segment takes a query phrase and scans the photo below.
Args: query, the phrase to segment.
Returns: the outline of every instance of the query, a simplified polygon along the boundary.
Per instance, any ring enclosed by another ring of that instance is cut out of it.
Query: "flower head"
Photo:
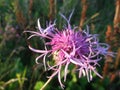
[[[74,64],[76,66],[79,73],[79,77],[86,76],[88,81],[92,80],[92,72],[93,72],[98,76],[101,78],[103,77],[97,72],[96,67],[97,66],[99,66],[98,61],[99,61],[103,58],[100,56],[105,55],[109,55],[113,56],[113,53],[108,52],[109,45],[105,43],[100,43],[97,34],[91,34],[89,33],[89,29],[87,26],[87,30],[80,31],[80,30],[77,31],[73,28],[72,30],[70,23],[70,19],[72,15],[72,13],[69,18],[68,20],[64,15],[61,14],[62,17],[67,21],[68,25],[67,27],[62,30],[59,30],[53,26],[55,26],[55,21],[53,24],[49,23],[48,27],[45,29],[41,28],[41,26],[39,20],[38,21],[38,27],[39,31],[38,32],[32,31],[25,31],[33,34],[29,37],[29,39],[35,36],[41,37],[44,41],[45,45],[45,49],[43,50],[41,50],[35,49],[30,46],[29,47],[31,50],[37,53],[40,53],[40,57],[39,55],[36,59],[36,64],[40,58],[43,58],[43,60],[45,68],[46,70],[46,58],[47,56],[52,54],[54,58],[55,62],[56,63],[52,66],[48,65],[49,68],[47,69],[52,70],[55,72],[49,77],[51,78],[57,75],[58,75],[58,79],[61,86],[61,87],[65,87],[64,86],[61,81],[61,69],[64,65],[64,80],[65,82],[68,71],[68,68],[70,64]],[[45,39],[50,39],[47,41],[45,41]],[[47,48],[48,46],[49,48],[49,49]]]

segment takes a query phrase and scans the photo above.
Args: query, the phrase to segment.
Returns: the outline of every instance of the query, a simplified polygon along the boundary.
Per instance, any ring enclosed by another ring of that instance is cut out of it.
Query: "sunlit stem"
[[[42,87],[40,90],[44,90],[44,89],[47,85],[52,79],[52,77],[50,77],[47,81]]]

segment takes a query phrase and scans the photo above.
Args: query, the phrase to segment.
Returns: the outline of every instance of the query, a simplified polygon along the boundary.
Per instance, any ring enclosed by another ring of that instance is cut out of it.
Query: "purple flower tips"
[[[100,43],[98,38],[97,36],[99,35],[95,34],[91,34],[89,33],[89,29],[87,26],[87,30],[79,31],[81,30],[75,31],[75,30],[71,28],[70,21],[71,16],[70,14],[70,18],[67,20],[65,16],[61,14],[62,17],[67,21],[68,25],[68,27],[67,27],[62,30],[60,30],[54,27],[55,26],[55,22],[52,24],[53,23],[49,23],[48,27],[45,29],[42,28],[38,18],[38,27],[39,31],[38,32],[32,31],[26,31],[29,32],[32,34],[29,38],[29,39],[35,36],[41,37],[43,40],[45,45],[45,49],[43,50],[41,50],[35,49],[30,46],[29,45],[30,50],[31,50],[37,53],[40,53],[40,57],[39,55],[36,59],[36,64],[40,58],[43,58],[43,62],[46,70],[46,57],[49,57],[47,56],[52,55],[55,62],[53,66],[47,65],[48,66],[48,70],[52,70],[54,71],[50,78],[52,78],[57,75],[58,76],[58,80],[62,88],[63,87],[64,87],[61,80],[61,71],[64,67],[64,81],[66,81],[66,78],[68,73],[69,65],[72,64],[76,66],[77,66],[77,70],[79,73],[79,78],[86,75],[88,82],[92,80],[93,76],[92,74],[94,73],[101,78],[103,77],[97,72],[96,66],[99,66],[98,61],[102,60],[102,57],[100,56],[109,55],[113,56],[113,53],[109,52],[108,51],[109,45],[105,43]],[[45,39],[50,39],[46,41]],[[47,48],[48,46],[49,48],[49,49]]]

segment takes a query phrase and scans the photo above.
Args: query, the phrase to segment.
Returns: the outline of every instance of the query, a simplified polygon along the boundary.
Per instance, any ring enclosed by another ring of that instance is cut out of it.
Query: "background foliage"
[[[41,64],[36,64],[35,61],[35,57],[38,55],[29,50],[27,46],[29,44],[37,48],[42,48],[43,46],[38,38],[32,39],[31,41],[27,41],[28,34],[23,33],[23,31],[28,30],[32,30],[36,31],[37,23],[37,19],[40,18],[41,23],[43,27],[45,27],[46,21],[52,21],[56,19],[57,17],[57,24],[60,29],[63,27],[66,22],[61,18],[59,14],[60,12],[64,14],[67,17],[74,8],[75,10],[71,20],[71,24],[74,26],[75,25],[79,26],[81,28],[85,28],[86,25],[89,25],[90,28],[92,33],[96,33],[100,34],[100,41],[105,42],[106,42],[111,45],[110,50],[111,51],[113,51],[118,52],[115,58],[107,57],[103,59],[100,63],[101,66],[98,71],[103,75],[103,79],[102,80],[94,75],[94,80],[89,83],[88,83],[86,78],[84,77],[79,79],[74,73],[70,72],[68,76],[67,80],[64,84],[66,85],[65,90],[74,90],[72,89],[81,90],[116,90],[120,90],[120,39],[119,41],[120,35],[120,0],[0,0],[0,90],[39,90],[44,84],[47,80],[47,76],[51,75],[51,71],[44,71],[43,65],[41,59]],[[56,76],[45,88],[45,90],[61,90]]]

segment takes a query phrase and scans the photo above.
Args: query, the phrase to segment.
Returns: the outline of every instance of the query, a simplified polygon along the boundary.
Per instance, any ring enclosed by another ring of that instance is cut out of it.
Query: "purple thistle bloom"
[[[45,29],[41,28],[41,26],[39,20],[38,21],[38,26],[39,32],[31,31],[25,31],[33,34],[27,39],[29,39],[35,36],[41,37],[44,41],[45,45],[45,49],[43,50],[41,50],[35,49],[30,46],[29,45],[30,50],[31,50],[37,53],[40,53],[40,57],[39,55],[36,59],[36,64],[40,58],[43,58],[43,62],[46,70],[46,57],[49,55],[53,55],[55,62],[53,66],[48,65],[49,69],[47,70],[52,70],[55,72],[49,77],[51,78],[57,75],[58,75],[58,79],[61,86],[61,87],[65,87],[64,86],[61,81],[61,68],[64,67],[64,81],[66,81],[66,77],[68,72],[68,68],[70,64],[75,64],[73,65],[77,66],[77,70],[79,71],[79,77],[86,76],[88,81],[88,82],[92,80],[92,72],[93,72],[98,76],[101,78],[103,77],[97,72],[96,67],[97,66],[99,66],[98,61],[99,61],[103,58],[100,56],[104,55],[102,56],[108,55],[113,56],[113,54],[112,52],[108,52],[109,45],[105,43],[100,43],[98,38],[97,36],[99,35],[95,34],[91,34],[89,33],[89,29],[87,26],[87,30],[79,31],[75,31],[75,27],[73,30],[71,27],[70,23],[70,19],[73,13],[73,11],[68,20],[65,16],[64,16],[61,14],[62,17],[67,21],[68,25],[67,27],[60,31],[56,28],[54,27],[55,25],[55,21],[53,24],[49,23],[48,27]],[[45,41],[44,39],[49,39],[49,41]],[[49,45],[50,49],[46,49]]]

